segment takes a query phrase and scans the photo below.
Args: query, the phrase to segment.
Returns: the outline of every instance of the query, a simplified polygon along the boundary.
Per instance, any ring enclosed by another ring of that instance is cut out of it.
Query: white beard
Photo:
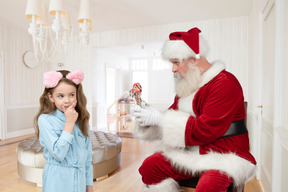
[[[179,97],[183,98],[188,96],[198,89],[199,89],[200,85],[201,80],[202,82],[202,77],[201,73],[200,68],[192,64],[190,64],[189,67],[189,69],[187,73],[183,75],[182,76],[175,72],[174,74],[175,88],[176,93]]]

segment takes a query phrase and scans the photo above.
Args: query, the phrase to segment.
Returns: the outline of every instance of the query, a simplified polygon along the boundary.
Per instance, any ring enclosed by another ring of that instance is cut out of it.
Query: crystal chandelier
[[[25,15],[28,18],[32,20],[28,29],[29,34],[33,37],[33,43],[34,51],[37,61],[48,60],[48,61],[56,57],[63,57],[69,55],[73,55],[78,54],[82,51],[88,46],[89,42],[89,33],[92,29],[91,27],[92,21],[90,15],[90,0],[80,0],[80,7],[78,19],[79,25],[79,35],[73,35],[73,29],[70,23],[70,17],[69,13],[65,9],[64,0],[28,0]],[[53,22],[49,27],[48,14],[55,16]]]

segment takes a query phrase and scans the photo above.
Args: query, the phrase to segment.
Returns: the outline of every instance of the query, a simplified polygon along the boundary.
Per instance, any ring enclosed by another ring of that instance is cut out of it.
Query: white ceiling
[[[165,24],[188,22],[199,20],[243,16],[247,16],[251,7],[252,0],[91,0],[91,11],[93,22],[93,32],[101,32],[122,29]],[[27,0],[0,0],[0,23],[7,22],[25,29],[29,27],[30,20],[25,17],[25,12]],[[71,16],[71,21],[74,28],[78,28],[77,21],[79,5],[80,0],[66,0],[66,6]],[[50,0],[41,0],[45,2]]]

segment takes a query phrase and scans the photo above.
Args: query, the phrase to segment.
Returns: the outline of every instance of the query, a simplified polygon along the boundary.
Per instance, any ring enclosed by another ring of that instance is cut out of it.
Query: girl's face
[[[63,112],[65,107],[67,109],[71,104],[75,104],[75,103],[77,100],[76,91],[76,87],[72,85],[70,85],[64,82],[60,82],[54,89],[52,96],[49,92],[48,94],[50,101],[54,103],[56,107],[56,108]]]

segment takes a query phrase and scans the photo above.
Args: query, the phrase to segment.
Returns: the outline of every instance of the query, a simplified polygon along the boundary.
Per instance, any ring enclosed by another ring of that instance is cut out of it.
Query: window
[[[156,58],[152,60],[152,70],[168,70],[170,67],[170,63],[166,61],[165,61],[161,58]]]
[[[148,68],[148,63],[147,59],[133,59],[131,62],[131,69],[132,71],[139,70],[147,70]]]

